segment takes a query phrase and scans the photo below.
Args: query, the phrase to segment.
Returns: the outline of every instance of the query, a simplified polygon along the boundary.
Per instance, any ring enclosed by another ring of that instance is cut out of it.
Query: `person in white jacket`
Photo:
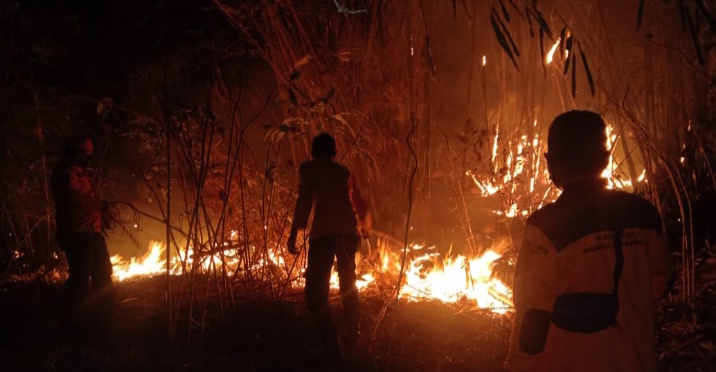
[[[509,351],[504,366],[509,371],[654,371],[658,368],[655,341],[655,302],[668,291],[673,274],[673,267],[659,212],[651,203],[639,196],[625,192],[607,189],[606,181],[599,176],[608,163],[609,153],[606,147],[606,126],[601,116],[593,112],[575,110],[559,115],[550,126],[546,157],[551,179],[563,192],[556,201],[535,212],[528,218],[523,234],[514,277],[513,298],[516,312]]]

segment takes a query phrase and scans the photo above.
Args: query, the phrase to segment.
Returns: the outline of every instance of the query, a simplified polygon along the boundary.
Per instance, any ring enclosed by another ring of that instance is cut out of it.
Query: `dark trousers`
[[[57,235],[57,240],[60,247],[66,254],[69,270],[69,277],[62,292],[68,301],[82,301],[90,292],[97,292],[112,285],[112,268],[104,236],[100,233],[62,233]]]
[[[328,300],[331,271],[335,257],[337,264],[340,291],[343,308],[343,318],[348,342],[357,342],[359,327],[359,298],[356,283],[356,273],[355,256],[360,243],[360,237],[352,234],[333,234],[310,239],[309,244],[305,291],[308,307],[314,321],[319,336],[329,349],[337,344],[337,334],[332,318]]]

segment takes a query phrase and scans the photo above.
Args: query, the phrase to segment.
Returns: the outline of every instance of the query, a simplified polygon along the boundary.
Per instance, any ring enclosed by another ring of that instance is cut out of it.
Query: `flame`
[[[113,266],[113,275],[116,280],[122,281],[132,277],[143,276],[150,276],[160,274],[166,271],[166,261],[164,257],[165,246],[162,242],[152,241],[147,252],[142,256],[137,258],[133,257],[128,261],[119,255],[113,255],[110,259]]]
[[[407,250],[407,254],[414,256],[406,263],[400,297],[409,301],[414,301],[430,299],[444,302],[471,301],[481,308],[488,308],[497,313],[505,313],[511,306],[511,290],[501,281],[492,275],[495,262],[502,256],[493,250],[488,250],[477,257],[470,258],[460,255],[443,259],[434,246],[427,248],[419,244],[412,244]],[[166,274],[165,246],[162,242],[152,241],[147,253],[140,257],[126,260],[119,255],[111,256],[114,280],[123,281],[133,278],[154,276]],[[379,257],[375,265],[370,264],[368,259],[357,257],[360,274],[356,284],[360,292],[364,292],[397,279],[402,260],[401,255],[390,249],[384,241],[377,254]],[[206,256],[194,265],[193,251],[190,249],[182,266],[182,256],[174,256],[168,272],[172,275],[180,275],[183,267],[206,272],[214,265],[218,265],[223,262],[232,271],[238,268],[239,257],[236,252],[232,253],[228,250]],[[283,256],[270,250],[267,256],[259,260],[251,269],[256,270],[270,266],[277,267],[286,267]],[[295,286],[304,285],[303,273],[301,270],[291,283]],[[334,269],[331,278],[331,287],[338,290],[338,276]]]
[[[546,55],[546,64],[550,64],[553,60],[554,55],[561,41],[561,38],[558,38],[554,44]]]
[[[395,249],[403,244],[380,237],[378,248],[362,257],[357,256],[358,278],[356,285],[361,293],[394,286],[400,276],[402,281],[399,297],[408,301],[435,300],[450,303],[461,301],[470,301],[480,308],[490,309],[497,313],[505,313],[512,305],[512,290],[494,274],[504,248],[494,247],[472,255],[452,254],[439,252],[437,247],[411,243],[406,249]],[[466,175],[472,179],[482,197],[497,196],[500,201],[493,211],[496,215],[507,218],[526,216],[532,211],[553,200],[560,194],[552,185],[542,155],[546,149],[546,141],[539,133],[530,138],[526,135],[509,138],[504,136],[496,125],[491,140],[486,147],[490,161],[486,172],[467,171]],[[294,263],[285,261],[285,247],[261,248],[239,244],[241,237],[237,231],[231,231],[227,242],[198,250],[188,246],[181,253],[171,255],[170,276],[194,271],[207,272],[222,267],[233,274],[249,272],[264,273],[267,269],[296,288],[304,284],[303,269],[292,270]],[[163,275],[167,273],[165,243],[153,241],[145,255],[127,260],[118,255],[111,256],[115,280],[121,281],[142,276]],[[610,151],[609,165],[602,174],[612,188],[629,188],[635,185],[620,169],[623,159],[619,159],[616,150],[620,138],[608,124],[606,148]],[[338,289],[338,276],[334,270],[331,277],[331,288]],[[641,169],[635,182],[647,182],[645,169]],[[242,262],[253,262],[250,267],[243,267]],[[407,260],[402,268],[403,254]]]
[[[559,196],[560,191],[552,186],[546,164],[543,160],[542,155],[547,149],[546,139],[537,133],[530,139],[526,134],[516,138],[503,138],[497,125],[493,134],[490,152],[490,167],[488,171],[479,173],[472,170],[467,170],[466,174],[474,183],[482,197],[499,196],[499,204],[493,211],[496,215],[511,218],[528,215],[533,211],[554,200]],[[636,183],[647,182],[645,169],[640,169],[638,175],[633,175],[636,181],[632,181],[622,169],[624,158],[617,155],[616,146],[620,138],[615,132],[613,126],[608,124],[606,129],[607,139],[606,147],[610,154],[608,165],[600,176],[608,180],[608,188],[632,190]],[[537,127],[536,119],[532,126]]]

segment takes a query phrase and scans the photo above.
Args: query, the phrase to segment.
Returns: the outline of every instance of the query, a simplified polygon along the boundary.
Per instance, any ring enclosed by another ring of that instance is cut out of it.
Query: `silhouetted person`
[[[93,144],[89,137],[80,135],[69,138],[66,143],[63,160],[52,173],[52,189],[56,207],[57,242],[66,255],[69,268],[69,277],[63,289],[63,298],[67,306],[73,307],[83,301],[90,293],[105,294],[112,291],[112,267],[102,229],[103,212],[106,205],[100,198],[86,172],[86,167],[93,152]]]
[[[656,300],[667,292],[673,272],[670,254],[662,228],[662,220],[656,208],[643,198],[621,191],[607,190],[606,181],[599,176],[608,163],[609,155],[606,145],[605,123],[598,114],[586,111],[571,111],[556,117],[549,130],[547,161],[551,179],[563,192],[556,201],[533,213],[527,220],[517,260],[514,282],[513,296],[516,313],[510,348],[505,367],[509,370],[567,371],[655,371],[657,367],[654,309]]]
[[[359,339],[359,298],[356,286],[356,273],[355,256],[360,244],[361,235],[366,235],[370,226],[367,203],[362,197],[349,169],[334,161],[336,153],[336,143],[333,137],[326,133],[321,133],[313,139],[311,153],[313,160],[302,163],[299,170],[300,184],[291,231],[287,245],[289,252],[297,255],[296,240],[298,230],[307,228],[311,214],[313,219],[307,232],[309,239],[309,246],[307,257],[305,292],[307,303],[318,333],[330,358],[337,362],[342,359],[338,334],[333,322],[328,301],[331,270],[336,258],[343,309],[343,318],[346,334],[343,344],[347,348],[354,348]]]

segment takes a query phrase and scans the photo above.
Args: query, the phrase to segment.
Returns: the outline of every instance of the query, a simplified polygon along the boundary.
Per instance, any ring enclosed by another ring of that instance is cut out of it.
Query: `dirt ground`
[[[461,305],[428,302],[395,304],[381,317],[384,301],[376,296],[363,296],[362,342],[358,351],[346,356],[346,363],[339,368],[326,362],[299,292],[280,301],[235,293],[233,305],[225,304],[223,314],[217,300],[204,312],[195,306],[190,322],[187,307],[177,315],[172,346],[169,335],[169,320],[165,298],[166,279],[159,277],[117,283],[117,296],[112,306],[102,306],[98,303],[87,305],[72,313],[65,312],[59,301],[61,284],[40,280],[19,280],[6,282],[0,295],[0,371],[56,370],[61,371],[367,371],[499,371],[507,349],[512,318]],[[700,303],[694,306],[665,305],[660,313],[659,341],[663,371],[716,371],[713,318],[709,311],[714,303]],[[335,295],[331,302],[335,311],[339,309],[339,299]],[[377,319],[381,319],[378,331],[373,329]]]

